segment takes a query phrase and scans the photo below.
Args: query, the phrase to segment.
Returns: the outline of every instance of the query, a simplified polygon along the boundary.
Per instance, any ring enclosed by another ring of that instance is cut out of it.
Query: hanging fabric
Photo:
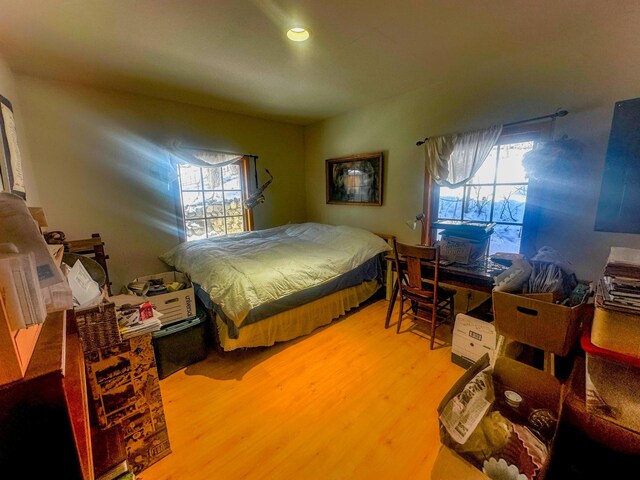
[[[179,163],[186,163],[194,166],[203,167],[210,167],[214,166],[219,167],[225,166],[233,163],[243,158],[243,154],[237,154],[217,151],[206,149],[201,149],[189,147],[182,147],[177,142],[168,147],[168,151],[172,156],[173,161]]]
[[[425,159],[426,169],[431,175],[437,184],[451,188],[457,187],[464,184],[471,179],[480,168],[497,142],[502,130],[502,125],[497,125],[485,129],[468,132],[429,138],[425,143]]]

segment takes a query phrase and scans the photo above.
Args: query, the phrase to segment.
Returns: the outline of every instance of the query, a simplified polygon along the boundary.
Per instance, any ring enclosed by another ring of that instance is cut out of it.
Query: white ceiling
[[[376,101],[458,77],[481,75],[493,61],[517,70],[527,62],[527,54],[551,52],[588,60],[617,50],[616,42],[629,41],[628,33],[640,31],[640,0],[563,0],[191,0],[0,0],[0,54],[16,72],[82,83],[225,110],[303,124],[330,117]],[[309,41],[298,45],[286,39],[285,30],[293,24],[307,25],[312,35]]]

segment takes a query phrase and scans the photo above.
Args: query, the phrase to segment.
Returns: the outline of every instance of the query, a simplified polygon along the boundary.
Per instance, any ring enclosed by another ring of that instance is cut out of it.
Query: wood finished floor
[[[381,480],[428,479],[439,447],[436,408],[443,395],[464,371],[450,362],[450,346],[429,350],[428,340],[414,332],[395,334],[395,327],[384,330],[384,319],[388,302],[381,300],[367,305],[308,336],[268,348],[209,355],[207,359],[160,381],[173,453],[139,475],[141,480],[258,479],[372,479]],[[438,329],[447,335],[447,326]]]

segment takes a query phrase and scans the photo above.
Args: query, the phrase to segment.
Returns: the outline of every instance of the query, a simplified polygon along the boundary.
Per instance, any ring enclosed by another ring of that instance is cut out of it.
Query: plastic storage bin
[[[640,385],[640,358],[635,357],[600,348],[591,343],[591,325],[587,325],[583,332],[581,343],[583,349],[586,353],[586,411],[636,432],[640,432],[640,400],[638,396],[638,385]]]
[[[158,374],[161,379],[189,365],[205,359],[207,355],[206,342],[206,312],[198,312],[198,317],[171,324],[152,334]]]

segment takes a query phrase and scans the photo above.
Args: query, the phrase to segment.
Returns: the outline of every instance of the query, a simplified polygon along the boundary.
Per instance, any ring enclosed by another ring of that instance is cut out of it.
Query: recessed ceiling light
[[[297,42],[302,42],[308,39],[310,35],[308,30],[304,28],[300,27],[291,27],[287,32],[287,37],[291,40]]]

